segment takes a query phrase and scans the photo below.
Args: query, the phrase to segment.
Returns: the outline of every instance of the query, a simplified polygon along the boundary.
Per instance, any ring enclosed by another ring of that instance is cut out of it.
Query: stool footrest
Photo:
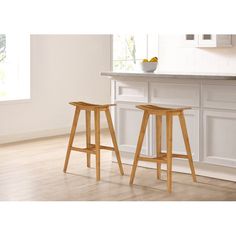
[[[96,154],[96,148],[95,144],[90,144],[90,147],[88,148],[83,148],[73,147],[72,145],[71,150],[81,152],[92,154]],[[107,146],[101,145],[99,147],[100,151],[101,149],[106,150],[113,151],[115,150],[114,147]]]
[[[177,154],[173,153],[172,156],[174,158],[182,158],[187,159],[190,157],[187,155],[181,154]],[[167,157],[167,153],[161,153],[162,158],[163,157]]]
[[[92,148],[85,148],[71,147],[71,150],[81,152],[92,154],[95,154],[96,153],[94,149]]]
[[[151,157],[139,156],[138,160],[139,159],[141,161],[153,162],[162,163],[166,163],[167,161],[167,153],[162,153],[157,157]],[[189,157],[188,155],[178,154],[172,154],[172,158],[179,158],[188,159]]]
[[[156,162],[162,163],[166,163],[167,162],[166,158],[162,157],[157,157],[159,158],[154,157],[156,158],[150,157],[139,156],[139,161],[153,162],[157,163]]]
[[[98,146],[100,147],[100,149],[112,151],[115,151],[114,147],[107,146],[103,145]],[[96,148],[95,144],[90,144],[90,147],[94,149]]]

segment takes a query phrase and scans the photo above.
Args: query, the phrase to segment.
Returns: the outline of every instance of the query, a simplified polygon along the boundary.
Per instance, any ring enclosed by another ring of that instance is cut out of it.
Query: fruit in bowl
[[[151,58],[148,62],[148,59],[143,59],[143,61],[141,63],[141,67],[144,72],[153,72],[157,69],[158,59],[157,57],[155,57]]]

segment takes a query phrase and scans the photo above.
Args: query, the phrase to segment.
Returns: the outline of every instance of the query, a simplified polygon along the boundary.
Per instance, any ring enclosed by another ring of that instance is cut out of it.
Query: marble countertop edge
[[[101,76],[121,77],[136,77],[155,78],[166,78],[164,77],[171,78],[180,78],[185,79],[183,78],[196,79],[211,79],[230,80],[236,80],[236,74],[229,74],[223,73],[225,74],[215,73],[195,73],[171,72],[160,72],[162,71],[152,73],[136,72],[116,72],[109,71],[105,72],[101,72]]]

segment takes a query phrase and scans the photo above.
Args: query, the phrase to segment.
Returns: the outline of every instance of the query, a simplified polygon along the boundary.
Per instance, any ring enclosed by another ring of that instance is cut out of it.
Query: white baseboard
[[[231,181],[236,181],[236,179],[235,168],[220,166],[203,163],[198,163],[196,162],[194,163],[196,174],[200,176],[204,176],[214,178]],[[173,165],[173,171],[183,173],[190,173],[190,169],[188,163],[188,161],[184,160],[174,160]],[[132,165],[133,163],[134,154],[129,153],[121,152],[122,163]],[[139,161],[139,166],[150,168],[155,168],[156,170],[156,163],[146,162]],[[163,170],[166,170],[166,165],[163,164],[162,167]],[[117,161],[115,157],[113,157],[113,161]]]
[[[23,141],[40,138],[57,136],[60,135],[65,135],[70,133],[71,127],[65,127],[63,128],[55,129],[43,130],[39,130],[31,132],[17,134],[0,136],[0,144],[4,144],[16,142]],[[76,129],[80,132],[84,132],[85,130],[85,126],[83,125],[78,125],[78,129]],[[102,129],[107,128],[107,124],[105,121],[101,121],[101,127]]]

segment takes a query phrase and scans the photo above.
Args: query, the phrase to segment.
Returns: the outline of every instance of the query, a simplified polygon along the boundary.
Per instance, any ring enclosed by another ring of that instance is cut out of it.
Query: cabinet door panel
[[[199,111],[197,110],[189,110],[185,112],[185,116],[190,143],[192,153],[194,161],[199,161]],[[173,120],[173,153],[180,154],[186,154],[186,151],[183,138],[181,129],[178,117],[176,115]],[[166,152],[166,117],[164,116],[162,120],[162,151]],[[153,116],[151,131],[152,129],[152,139],[153,147],[152,154],[155,155],[156,151],[156,144],[155,123],[155,119]]]
[[[223,165],[231,167],[236,167],[236,113],[232,112],[218,111],[209,111],[205,110],[203,115],[204,123],[204,161],[209,163]]]
[[[134,153],[135,152],[139,134],[142,120],[143,112],[135,107],[135,104],[118,104],[117,107],[117,137],[120,150],[122,151]],[[148,124],[146,131],[145,137],[144,138],[142,151],[141,153],[145,155],[148,155],[148,144],[149,130],[149,126]]]

